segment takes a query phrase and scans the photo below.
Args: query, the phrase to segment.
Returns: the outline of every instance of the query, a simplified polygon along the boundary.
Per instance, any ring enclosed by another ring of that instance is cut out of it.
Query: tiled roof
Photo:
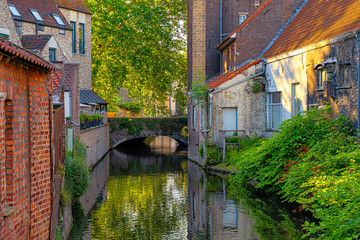
[[[356,30],[360,28],[360,4],[358,0],[310,0],[294,19],[264,55],[265,58],[276,56],[288,52],[305,47],[312,44],[338,36],[342,34]]]
[[[87,6],[83,0],[54,0],[59,7],[62,7],[67,9],[71,9],[77,11],[86,13],[91,14],[91,13]]]
[[[52,36],[53,35],[22,35],[21,42],[23,47],[31,51],[37,50],[42,51]]]
[[[96,104],[107,105],[108,103],[95,93],[93,90],[89,89],[81,89],[80,92],[80,103],[85,104],[89,104],[94,103]]]
[[[207,88],[208,90],[212,89],[211,90],[220,85],[230,80],[239,74],[243,72],[253,66],[261,62],[262,60],[263,59],[259,59],[250,62],[239,68],[235,70],[228,72],[222,74],[213,79],[208,82],[207,83]]]
[[[0,52],[7,53],[5,54],[10,55],[20,60],[25,61],[31,64],[39,66],[45,69],[51,70],[54,69],[53,65],[47,61],[35,54],[17,45],[2,37],[0,37]]]
[[[10,4],[14,5],[21,15],[21,18],[15,17],[15,19],[35,23],[37,22],[32,14],[29,9],[36,9],[44,21],[44,24],[50,26],[60,28],[64,28],[71,30],[71,27],[64,17],[54,1],[55,0],[7,0],[9,5]],[[52,14],[57,14],[61,19],[64,22],[65,26],[62,26],[57,23]]]

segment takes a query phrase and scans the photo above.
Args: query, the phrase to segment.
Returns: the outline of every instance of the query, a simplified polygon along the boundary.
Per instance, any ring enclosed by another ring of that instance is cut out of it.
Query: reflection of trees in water
[[[310,221],[314,221],[309,219],[311,216],[304,212],[300,213],[296,211],[297,205],[286,205],[282,203],[281,199],[277,196],[269,194],[262,190],[257,190],[248,186],[230,185],[229,193],[235,198],[241,201],[247,210],[248,209],[249,214],[255,221],[254,228],[261,239],[301,239],[302,231],[301,225],[307,220]]]
[[[111,176],[108,182],[108,194],[107,199],[103,205],[97,210],[93,212],[92,219],[92,235],[94,239],[169,239],[173,238],[178,239],[184,239],[186,235],[173,235],[176,234],[186,234],[187,220],[186,210],[187,206],[186,190],[187,186],[187,174],[179,172],[174,174],[160,173],[151,175],[131,176]]]

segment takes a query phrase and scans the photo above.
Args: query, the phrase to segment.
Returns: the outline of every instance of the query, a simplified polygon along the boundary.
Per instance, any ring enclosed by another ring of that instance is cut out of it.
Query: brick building
[[[0,182],[1,186],[0,201],[0,239],[49,239],[49,234],[51,207],[51,175],[52,163],[51,158],[52,124],[52,101],[50,93],[51,87],[51,75],[52,65],[44,60],[7,40],[1,37],[0,42],[0,151]]]
[[[217,75],[221,72],[221,53],[216,49],[219,44],[255,10],[262,4],[263,0],[192,0],[188,2],[188,89],[189,92],[192,88],[192,83],[204,84],[206,79],[209,79]],[[200,133],[190,126],[193,123],[200,119],[200,111],[194,112],[195,108],[193,103],[189,102],[189,156],[193,159],[197,158],[191,154],[196,153],[199,148],[199,143],[203,140]],[[196,115],[196,119],[192,118]]]
[[[18,35],[19,35],[24,48],[28,49],[51,61],[61,61],[65,63],[79,63],[79,70],[80,88],[91,89],[91,14],[84,1],[66,0],[40,0],[36,1],[14,0],[8,0],[9,7],[15,23]],[[40,35],[48,35],[46,37]]]
[[[267,49],[296,13],[296,11],[303,5],[303,0],[277,1],[268,0],[260,2],[254,2],[249,5],[249,1],[236,2],[238,8],[231,8],[232,14],[228,14],[219,18],[220,26],[214,22],[217,17],[209,17],[215,14],[219,16],[224,12],[219,12],[213,9],[207,14],[207,6],[212,6],[213,2],[208,3],[200,1],[193,1],[189,8],[190,13],[189,34],[189,73],[188,85],[190,90],[192,82],[196,82],[203,84],[206,78],[208,83],[216,82],[220,79],[230,80],[238,74],[243,74],[238,70],[250,62],[259,60]],[[214,137],[213,134],[218,135],[217,130],[224,129],[223,111],[233,108],[236,110],[234,114],[234,130],[245,126],[249,127],[251,114],[247,115],[237,110],[239,106],[245,104],[239,102],[232,106],[225,102],[224,93],[214,95],[213,102],[207,102],[200,104],[195,101],[190,101],[189,118],[189,157],[193,159],[201,160],[197,152],[203,143]],[[220,29],[218,41],[214,46],[204,45],[216,26]],[[234,29],[229,29],[236,24],[231,24],[234,20],[234,13],[238,12],[237,24],[241,23]],[[265,114],[256,114],[264,118],[257,121],[258,129],[263,125],[261,122],[265,122]],[[251,12],[240,21],[241,14],[249,10],[239,8],[241,7],[250,8]],[[228,98],[241,98],[243,94],[233,90],[238,94],[232,95]],[[222,87],[220,83],[216,88],[208,89],[209,92],[213,91],[217,91]],[[231,3],[224,0],[222,10],[227,9],[226,5]],[[195,17],[191,20],[191,11],[193,12]],[[214,132],[212,124],[213,122],[217,131]],[[218,110],[210,109],[210,105]],[[203,18],[199,17],[202,13],[205,17]],[[255,67],[251,72],[255,73]],[[222,29],[227,30],[224,34]],[[230,75],[223,77],[229,72]],[[211,54],[216,52],[217,56]],[[255,99],[252,96],[248,99]],[[218,102],[218,106],[213,105]],[[263,95],[260,99],[264,99]],[[215,98],[219,98],[217,102]]]

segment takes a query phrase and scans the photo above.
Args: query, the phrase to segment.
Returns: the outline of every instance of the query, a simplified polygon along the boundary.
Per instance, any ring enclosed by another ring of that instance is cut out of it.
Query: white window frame
[[[52,15],[56,22],[60,25],[65,26],[64,22],[62,20],[59,15],[55,14],[52,14]]]
[[[324,88],[324,84],[326,80],[327,81],[328,76],[326,68],[321,68],[319,69],[318,70],[317,79],[318,79],[317,83],[317,87],[320,89]]]
[[[29,9],[32,14],[37,21],[39,21],[44,22],[44,21],[40,14],[39,13],[36,9]]]
[[[277,91],[275,92],[268,92],[267,97],[267,128],[272,129],[276,129],[279,127],[274,125],[272,114],[273,112],[273,107],[276,106],[280,106],[279,114],[280,120],[279,126],[282,121],[282,93],[281,91]],[[280,93],[280,99],[279,103],[273,103],[273,94],[275,94],[276,93]]]
[[[72,102],[71,97],[72,99],[71,92],[72,91],[65,91],[64,94],[64,104],[65,114],[65,118],[68,117],[72,117]]]
[[[291,103],[291,115],[294,116],[298,114],[301,110],[301,106],[300,91],[300,83],[295,83],[291,84],[291,98],[292,96]],[[298,102],[298,109],[296,109],[297,105],[297,100]],[[298,89],[295,88],[298,87]]]
[[[239,25],[241,25],[247,18],[248,14],[246,13],[239,13]]]
[[[9,8],[11,12],[13,15],[13,16],[18,17],[23,17],[21,15],[15,6],[16,5],[9,4]]]

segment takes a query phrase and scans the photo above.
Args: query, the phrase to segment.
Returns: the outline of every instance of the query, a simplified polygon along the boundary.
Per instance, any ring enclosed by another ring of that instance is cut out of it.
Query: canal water
[[[278,198],[243,187],[232,187],[227,178],[208,173],[192,162],[187,160],[187,150],[179,148],[175,140],[165,137],[148,138],[144,143],[131,143],[123,148],[114,150],[102,161],[95,167],[91,175],[91,183],[87,194],[80,199],[81,204],[77,204],[72,210],[75,217],[73,230],[69,239],[209,239],[242,239],[246,240],[265,239],[300,239],[301,235],[300,226],[306,218],[297,212],[296,208],[289,206],[283,206]]]

